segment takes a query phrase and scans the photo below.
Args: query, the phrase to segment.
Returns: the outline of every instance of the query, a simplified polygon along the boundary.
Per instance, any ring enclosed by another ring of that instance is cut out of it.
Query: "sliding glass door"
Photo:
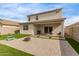
[[[47,26],[45,27],[44,28],[44,33],[51,34],[53,30],[53,27],[51,26]]]

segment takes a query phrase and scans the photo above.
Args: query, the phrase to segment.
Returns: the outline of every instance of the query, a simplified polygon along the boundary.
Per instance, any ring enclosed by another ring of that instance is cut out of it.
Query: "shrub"
[[[20,32],[20,30],[16,30],[15,33],[15,34],[19,34]]]
[[[50,40],[52,38],[51,34],[48,34]]]

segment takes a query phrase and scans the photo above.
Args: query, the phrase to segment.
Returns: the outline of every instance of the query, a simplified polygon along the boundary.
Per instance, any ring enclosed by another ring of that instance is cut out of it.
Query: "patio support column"
[[[34,31],[35,33],[34,28],[35,30],[34,24],[31,24],[29,25],[31,34],[34,35],[35,34]]]
[[[61,28],[62,34],[61,34],[64,38],[64,22],[61,23]]]

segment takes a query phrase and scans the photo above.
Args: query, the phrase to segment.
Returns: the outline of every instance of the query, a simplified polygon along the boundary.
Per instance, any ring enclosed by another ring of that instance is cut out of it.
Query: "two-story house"
[[[51,34],[55,36],[59,34],[57,33],[61,33],[62,36],[64,36],[64,22],[65,18],[63,16],[62,18],[61,12],[62,14],[61,10],[63,9],[59,8],[61,9],[50,10],[52,11],[47,11],[40,13],[29,15],[27,16],[28,20],[28,22],[27,23],[23,23],[21,24],[21,28],[20,32],[22,33],[35,35],[38,34],[43,34],[43,35],[47,34]]]

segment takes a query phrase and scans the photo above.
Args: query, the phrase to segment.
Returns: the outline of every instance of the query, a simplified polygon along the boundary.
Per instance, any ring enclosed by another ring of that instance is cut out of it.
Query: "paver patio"
[[[64,45],[65,50],[64,48],[64,50],[60,48],[62,48],[63,46],[61,47],[60,44],[61,46],[60,41],[61,40],[56,40],[52,39],[54,40],[49,39],[35,38],[32,37],[31,39],[32,40],[27,42],[23,41],[24,38],[14,40],[10,41],[2,40],[0,42],[2,44],[9,45],[7,46],[13,47],[19,50],[30,53],[37,56],[58,56],[62,55],[61,52],[61,50],[63,51],[62,52],[66,51],[64,52],[69,53],[70,49],[71,50],[73,54],[74,55],[78,55],[74,52],[76,51],[72,51],[73,50],[70,45],[69,47],[67,42],[66,45],[68,46],[67,49]],[[64,56],[65,54],[66,53],[63,54]],[[65,42],[64,41],[64,43],[65,43]]]
[[[23,38],[20,39],[18,39],[10,41],[6,41],[4,40],[0,41],[1,44],[6,44],[7,45],[15,48],[23,51],[26,52],[30,53],[34,55],[41,56],[47,56],[51,55],[49,56],[56,55],[61,55],[60,48],[60,47],[59,43],[60,45],[59,40],[54,40],[48,39],[50,40],[46,39],[34,38],[30,39],[32,40],[27,42],[23,41]]]

